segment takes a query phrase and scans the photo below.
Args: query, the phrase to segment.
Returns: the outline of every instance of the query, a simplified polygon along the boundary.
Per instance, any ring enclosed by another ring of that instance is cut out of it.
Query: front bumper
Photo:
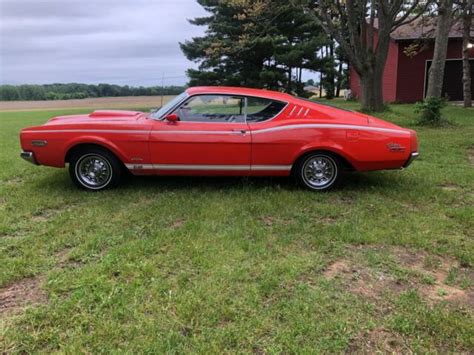
[[[23,159],[35,165],[39,165],[39,164],[36,159],[33,152],[27,151],[22,151],[20,155]]]
[[[412,152],[410,155],[409,159],[406,162],[403,166],[403,168],[407,168],[413,161],[419,157],[419,153],[417,152]]]

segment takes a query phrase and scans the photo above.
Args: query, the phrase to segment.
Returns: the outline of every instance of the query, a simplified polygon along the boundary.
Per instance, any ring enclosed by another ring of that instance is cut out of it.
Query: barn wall
[[[389,51],[387,59],[384,70],[383,79],[383,96],[385,102],[392,102],[396,100],[397,88],[397,78],[398,56],[398,44],[394,41],[390,41]],[[351,90],[354,97],[359,98],[361,94],[360,83],[359,76],[351,66],[350,71],[350,77],[349,81]]]
[[[396,101],[398,102],[409,103],[423,100],[424,96],[425,76],[425,69],[426,61],[432,59],[434,46],[431,43],[427,48],[411,58],[405,55],[403,52],[408,45],[412,43],[411,41],[399,42],[398,65],[398,82],[396,96]],[[451,39],[448,45],[447,59],[458,59],[462,58],[462,41],[457,39]],[[474,59],[474,51],[471,51],[470,56]]]

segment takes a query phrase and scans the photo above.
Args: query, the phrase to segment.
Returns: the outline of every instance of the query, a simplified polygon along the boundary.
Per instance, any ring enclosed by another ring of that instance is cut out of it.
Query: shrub
[[[418,123],[424,125],[431,125],[435,126],[440,125],[447,122],[442,115],[441,111],[446,105],[446,100],[442,98],[432,97],[427,97],[424,101],[416,103],[415,108],[415,113],[419,115],[418,119]]]

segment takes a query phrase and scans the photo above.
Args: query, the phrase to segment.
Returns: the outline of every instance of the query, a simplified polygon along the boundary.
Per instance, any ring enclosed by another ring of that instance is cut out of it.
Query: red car
[[[128,111],[96,111],[90,114],[55,117],[43,125],[22,129],[20,136],[22,150],[21,157],[35,164],[62,168],[68,162],[70,176],[76,185],[87,190],[100,190],[117,185],[126,169],[135,175],[194,175],[295,176],[302,185],[312,190],[327,190],[334,186],[344,170],[366,171],[407,167],[418,155],[416,132],[364,114],[335,108],[299,98],[283,93],[264,90],[228,87],[192,87],[153,113]]]

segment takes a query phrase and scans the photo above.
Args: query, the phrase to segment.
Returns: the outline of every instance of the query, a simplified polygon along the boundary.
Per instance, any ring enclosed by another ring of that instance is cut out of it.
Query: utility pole
[[[161,105],[159,106],[163,107],[163,103],[164,89],[164,72],[162,72],[161,88]]]

